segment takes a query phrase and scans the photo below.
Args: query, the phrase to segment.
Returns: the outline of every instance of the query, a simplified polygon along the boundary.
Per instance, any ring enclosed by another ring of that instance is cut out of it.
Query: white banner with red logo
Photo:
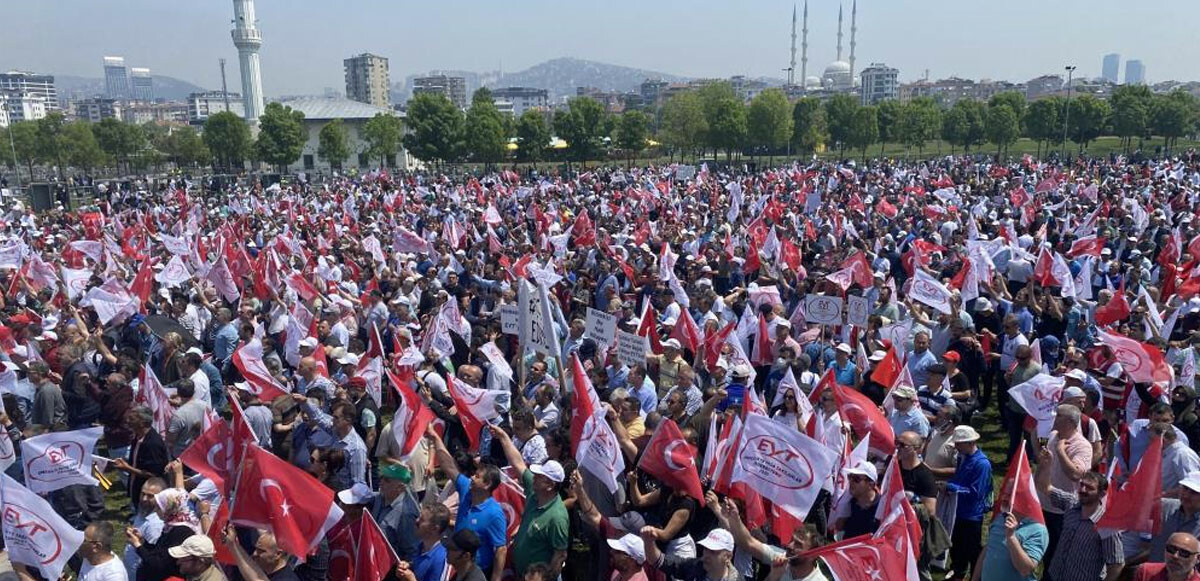
[[[736,482],[744,482],[753,490],[799,519],[804,519],[826,480],[832,472],[838,456],[820,443],[791,428],[764,416],[750,414],[745,417],[745,425],[736,453],[732,479]]]
[[[38,570],[45,579],[59,579],[68,561],[76,552],[84,540],[83,532],[73,529],[54,509],[48,502],[7,475],[0,474],[0,501],[3,505],[3,539],[10,560]]]
[[[52,432],[24,440],[21,444],[23,465],[26,484],[33,492],[41,494],[60,489],[73,484],[97,485],[98,481],[92,477],[92,451],[104,431],[100,426],[86,429],[63,432]]]
[[[1065,385],[1065,379],[1061,377],[1054,377],[1044,373],[1040,373],[1029,380],[1009,389],[1008,393],[1027,413],[1037,421],[1038,437],[1043,438],[1048,438],[1052,430],[1057,406]]]

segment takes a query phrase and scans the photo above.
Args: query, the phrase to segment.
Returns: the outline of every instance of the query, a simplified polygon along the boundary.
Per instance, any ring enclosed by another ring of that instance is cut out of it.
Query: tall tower
[[[245,118],[248,123],[255,125],[264,108],[260,66],[258,51],[262,44],[262,38],[256,24],[254,0],[233,0],[235,17],[234,28],[231,33],[235,46],[238,50],[240,66]]]
[[[840,4],[839,9],[837,40],[836,55],[836,61],[842,61],[842,55],[843,23],[843,8]]]
[[[805,0],[803,16],[802,41],[801,74],[801,85],[802,87],[806,86],[807,80],[807,63],[808,59],[807,54],[807,37],[808,29],[807,25],[808,17],[808,0]]]
[[[790,62],[788,70],[788,85],[790,86],[794,85],[794,74],[796,63],[796,29],[797,17],[795,4],[793,7],[793,12],[791,26]]]
[[[853,0],[852,9],[850,48],[849,61],[851,82],[853,82],[855,67],[856,28],[857,0]]]

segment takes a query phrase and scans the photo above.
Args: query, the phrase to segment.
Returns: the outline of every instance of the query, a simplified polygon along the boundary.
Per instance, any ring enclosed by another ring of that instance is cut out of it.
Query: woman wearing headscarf
[[[190,536],[203,533],[200,520],[192,509],[188,493],[181,488],[167,488],[154,495],[155,509],[164,524],[162,534],[155,543],[149,543],[144,541],[137,529],[129,527],[125,530],[129,544],[136,549],[143,562],[137,571],[137,581],[154,581],[171,577],[182,577],[175,559],[169,555],[168,550],[183,543]]]

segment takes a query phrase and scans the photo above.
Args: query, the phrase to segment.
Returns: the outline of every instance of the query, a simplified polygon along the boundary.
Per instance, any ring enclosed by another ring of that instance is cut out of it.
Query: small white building
[[[330,173],[334,168],[318,155],[320,132],[325,125],[335,119],[342,120],[348,135],[349,157],[342,165],[342,169],[357,168],[364,170],[375,169],[379,164],[379,159],[367,155],[368,144],[361,136],[363,125],[377,114],[398,115],[398,111],[342,98],[304,97],[280,101],[285,105],[304,114],[304,122],[307,138],[300,159],[287,168],[289,172],[319,172]],[[420,163],[401,147],[398,154],[390,161],[389,166],[395,169],[405,170],[417,167]]]
[[[2,125],[24,121],[35,121],[46,117],[48,108],[45,100],[42,96],[32,93],[16,91],[0,91],[0,99],[5,110],[5,116]]]

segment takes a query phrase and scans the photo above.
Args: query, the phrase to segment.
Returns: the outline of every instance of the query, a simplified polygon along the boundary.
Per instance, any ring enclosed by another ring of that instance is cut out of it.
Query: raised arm
[[[509,463],[518,474],[523,474],[528,468],[523,458],[521,453],[517,448],[508,434],[502,428],[488,423],[487,429],[491,431],[493,437],[500,445],[504,452],[505,456]]]
[[[435,429],[431,425],[427,427],[426,434],[432,442],[435,454],[439,465],[446,474],[450,481],[454,482],[460,474],[457,464],[454,458],[447,449],[443,440],[437,433]]]

